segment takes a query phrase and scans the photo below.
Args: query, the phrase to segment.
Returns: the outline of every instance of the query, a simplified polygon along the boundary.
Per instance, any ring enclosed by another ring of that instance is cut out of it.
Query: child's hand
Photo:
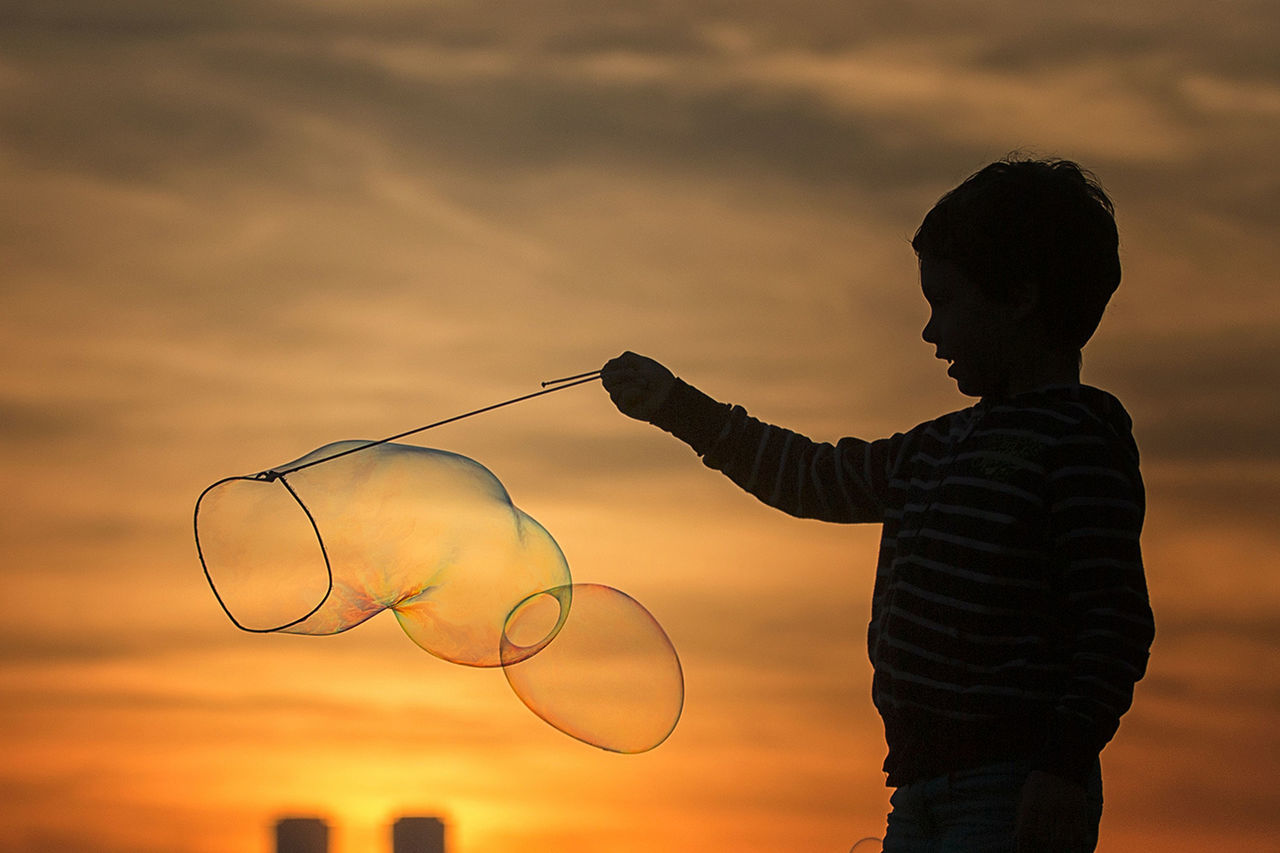
[[[602,383],[617,408],[623,413],[635,419],[646,420],[652,417],[666,400],[675,384],[675,377],[666,367],[651,359],[628,351],[605,364],[601,372]]]

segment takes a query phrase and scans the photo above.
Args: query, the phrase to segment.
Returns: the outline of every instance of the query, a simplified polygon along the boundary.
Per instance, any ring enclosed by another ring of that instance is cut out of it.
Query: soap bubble
[[[197,551],[214,594],[234,624],[247,631],[325,635],[346,631],[384,610],[391,610],[407,635],[422,648],[445,661],[477,667],[503,666],[513,689],[531,710],[560,730],[595,746],[618,752],[640,752],[660,744],[675,726],[683,699],[683,684],[676,650],[650,613],[624,593],[597,584],[573,584],[562,550],[542,525],[515,506],[499,479],[476,461],[444,451],[400,444],[350,441],[331,444],[260,476],[227,478],[207,488],[196,503],[195,520]]]
[[[569,584],[569,568],[558,546],[541,525],[514,506],[499,480],[480,464],[456,454],[405,445],[383,444],[300,469],[275,479],[233,478],[209,488],[198,505],[197,540],[210,582],[235,623],[251,630],[323,635],[346,631],[385,609],[393,610],[403,629],[421,647],[444,660],[472,666],[500,666],[501,628],[512,609],[531,594]],[[363,444],[340,441],[281,467],[286,470]]]
[[[849,853],[881,853],[882,849],[882,840],[876,837],[867,837],[856,842],[851,849]]]
[[[667,635],[650,613],[633,598],[609,586],[576,583],[572,588],[572,611],[562,625],[556,622],[570,597],[566,588],[532,596],[513,611],[505,630],[502,652],[505,676],[517,695],[535,713],[556,728],[580,740],[623,753],[645,752],[665,740],[674,728],[682,711],[683,679],[678,657]],[[520,640],[537,643],[551,636],[534,655]]]

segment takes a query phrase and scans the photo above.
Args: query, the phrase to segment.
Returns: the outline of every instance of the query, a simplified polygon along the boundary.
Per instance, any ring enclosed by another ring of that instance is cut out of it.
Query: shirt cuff
[[[700,457],[710,451],[721,434],[732,407],[715,400],[694,387],[677,378],[667,398],[648,421],[654,425],[670,433],[691,446]]]

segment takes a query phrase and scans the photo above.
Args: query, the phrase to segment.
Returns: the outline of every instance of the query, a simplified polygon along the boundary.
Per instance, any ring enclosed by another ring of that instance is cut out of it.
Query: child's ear
[[[1033,279],[1022,279],[1013,284],[1008,293],[1008,304],[1012,318],[1019,320],[1027,319],[1033,315],[1039,300],[1040,287],[1039,282]]]

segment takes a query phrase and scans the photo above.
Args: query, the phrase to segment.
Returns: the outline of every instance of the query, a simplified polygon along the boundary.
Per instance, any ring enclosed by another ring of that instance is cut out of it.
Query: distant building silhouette
[[[275,825],[276,853],[329,853],[329,827],[323,819],[316,817],[289,817],[279,819]]]
[[[392,839],[393,853],[445,853],[445,824],[437,817],[401,817],[395,821],[392,827]]]

